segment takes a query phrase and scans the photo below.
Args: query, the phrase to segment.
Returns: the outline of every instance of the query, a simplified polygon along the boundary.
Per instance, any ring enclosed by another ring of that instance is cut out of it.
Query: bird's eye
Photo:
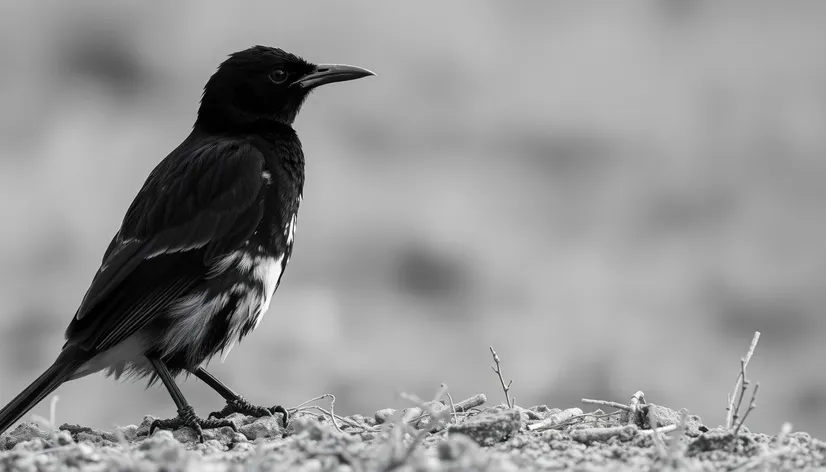
[[[288,76],[287,72],[283,70],[279,69],[275,69],[270,73],[270,77],[271,81],[277,84],[282,84],[287,80]]]

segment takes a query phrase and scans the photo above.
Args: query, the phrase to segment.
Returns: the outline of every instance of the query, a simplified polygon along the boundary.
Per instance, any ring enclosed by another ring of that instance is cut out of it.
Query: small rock
[[[545,417],[551,414],[561,411],[559,408],[550,408],[545,405],[539,405],[528,408],[533,411],[542,416]]]
[[[81,442],[85,441],[97,444],[104,444],[107,440],[107,433],[100,431],[92,430],[91,432],[87,432],[83,431],[76,434],[75,439],[77,442]],[[110,437],[111,437],[111,433],[108,433]]]
[[[686,452],[686,457],[692,457],[704,452],[728,449],[736,439],[735,445],[744,450],[748,450],[753,446],[755,441],[753,436],[747,435],[739,435],[735,438],[733,432],[724,430],[720,428],[717,428],[701,435],[689,443]]]
[[[240,413],[232,413],[224,418],[233,422],[236,426],[240,428],[242,426],[255,422],[259,417],[252,416],[248,416]],[[275,416],[281,418],[280,414]]]
[[[73,424],[65,423],[59,427],[59,430],[68,432],[74,436],[82,432],[89,433],[94,433],[95,431],[90,427]]]
[[[62,446],[68,445],[74,443],[74,441],[70,433],[66,431],[58,431],[53,435],[52,439],[57,445]]]
[[[423,408],[423,409],[426,413],[428,409],[434,409],[432,410],[438,411],[445,408],[445,404],[439,401],[429,401],[424,403],[425,408]]]
[[[242,426],[239,430],[243,434],[250,440],[255,440],[261,438],[274,438],[283,436],[284,432],[284,428],[279,423],[277,418],[273,416],[268,416],[266,417],[262,417],[247,425]]]
[[[383,424],[389,420],[392,416],[396,414],[396,410],[392,408],[385,408],[375,412],[374,417],[377,424]]]
[[[232,447],[232,451],[239,452],[246,452],[255,450],[256,446],[248,442],[235,442]]]
[[[142,450],[148,450],[163,444],[166,443],[174,443],[175,439],[171,431],[165,430],[156,430],[153,435],[149,437],[140,444],[139,449]]]
[[[239,432],[238,433],[234,432],[233,433],[231,439],[231,443],[235,444],[238,443],[244,443],[248,442],[248,440],[246,436]]]
[[[451,425],[449,428],[449,434],[453,434],[458,433],[466,435],[482,446],[491,446],[508,438],[520,430],[521,424],[521,416],[518,411],[511,409],[495,413],[484,413],[471,418],[457,425]]]
[[[170,430],[171,433],[174,439],[183,444],[192,443],[196,443],[200,441],[200,437],[198,435],[195,431],[188,427],[184,427],[174,430]]]
[[[532,421],[544,419],[545,417],[532,410],[523,408],[518,406],[513,407],[518,411],[522,417],[523,423],[527,421]]]
[[[136,440],[138,435],[138,426],[134,425],[130,425],[122,427],[116,427],[113,432],[114,435],[117,440],[120,441],[120,435],[128,442]]]
[[[648,412],[642,420],[637,422],[638,426],[644,429],[649,429],[650,425],[647,417],[653,414],[656,419],[657,427],[673,425],[679,425],[681,421],[681,417],[682,413],[660,405],[652,404],[647,405]],[[691,437],[698,437],[703,431],[704,427],[700,417],[696,415],[686,415],[686,434]]]
[[[577,429],[573,429],[569,434],[570,438],[585,445],[597,442],[608,442],[616,438],[622,441],[627,441],[632,439],[637,435],[638,428],[634,423],[629,425],[609,427],[590,427]]]
[[[225,447],[218,440],[212,439],[207,441],[206,439],[204,443],[197,443],[194,449],[205,454],[212,454],[224,451]]]
[[[302,417],[291,421],[288,430],[292,435],[305,434],[312,440],[315,441],[321,440],[324,436],[324,426],[319,422],[310,418]]]
[[[233,442],[233,436],[235,435],[244,436],[239,433],[235,432],[232,428],[228,426],[224,426],[224,427],[212,429],[207,429],[203,430],[204,437],[204,441],[215,440],[222,444],[222,445],[226,446]]]
[[[437,415],[437,419],[429,415],[424,417],[415,424],[415,428],[423,430],[428,430],[431,432],[437,432],[443,430],[447,425],[450,413],[443,417],[439,414],[451,408],[439,402],[432,402],[430,409]]]
[[[363,415],[357,414],[355,414],[347,418],[349,419],[363,425],[367,424],[367,417],[366,419]]]
[[[21,442],[28,441],[37,438],[46,439],[50,437],[51,433],[40,427],[36,424],[31,422],[21,424],[12,431],[7,433],[2,437],[0,437],[0,450],[6,450],[11,449]]]
[[[12,449],[12,451],[40,451],[44,449],[45,445],[43,439],[39,438],[34,438],[27,441],[20,441],[16,443]]]
[[[148,436],[150,428],[152,423],[156,418],[150,415],[146,415],[138,426],[136,432],[137,436]]]
[[[408,422],[422,415],[423,411],[421,407],[410,407],[404,409],[402,413],[402,419],[404,422]]]

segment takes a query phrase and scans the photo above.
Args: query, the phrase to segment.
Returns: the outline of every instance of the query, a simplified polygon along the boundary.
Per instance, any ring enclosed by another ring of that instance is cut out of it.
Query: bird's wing
[[[142,327],[157,313],[204,278],[206,265],[215,257],[238,248],[252,235],[263,214],[263,200],[258,198],[263,188],[262,174],[264,162],[262,154],[250,144],[242,141],[214,139],[206,142],[189,139],[160,163],[150,175],[127,212],[120,230],[108,247],[102,264],[65,334],[69,343],[77,343],[87,349],[102,351],[118,343]]]

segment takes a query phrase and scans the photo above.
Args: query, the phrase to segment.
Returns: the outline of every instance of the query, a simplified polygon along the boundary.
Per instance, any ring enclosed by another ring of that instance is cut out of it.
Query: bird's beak
[[[332,64],[321,64],[316,66],[315,70],[297,80],[292,84],[305,89],[311,89],[326,84],[357,79],[368,76],[372,76],[376,74],[366,69],[355,66]]]

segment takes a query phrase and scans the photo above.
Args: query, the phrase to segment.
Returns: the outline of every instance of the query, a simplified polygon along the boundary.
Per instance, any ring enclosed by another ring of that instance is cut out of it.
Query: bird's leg
[[[192,372],[200,379],[222,396],[226,400],[227,404],[221,411],[210,413],[209,418],[223,418],[232,413],[236,412],[257,417],[274,415],[276,413],[282,413],[285,428],[289,419],[289,415],[286,409],[280,405],[267,408],[268,407],[254,406],[247,402],[242,396],[238,394],[207,371],[203,367],[199,367]]]
[[[234,423],[230,420],[226,419],[204,419],[200,418],[195,414],[194,409],[190,406],[177,386],[171,374],[165,364],[160,359],[149,357],[148,358],[158,376],[164,384],[177,407],[178,415],[176,418],[164,420],[154,420],[150,426],[149,435],[151,436],[156,428],[169,429],[177,429],[183,426],[188,426],[198,434],[200,442],[204,441],[203,428],[211,429],[226,426],[230,427],[237,432],[238,430]]]

